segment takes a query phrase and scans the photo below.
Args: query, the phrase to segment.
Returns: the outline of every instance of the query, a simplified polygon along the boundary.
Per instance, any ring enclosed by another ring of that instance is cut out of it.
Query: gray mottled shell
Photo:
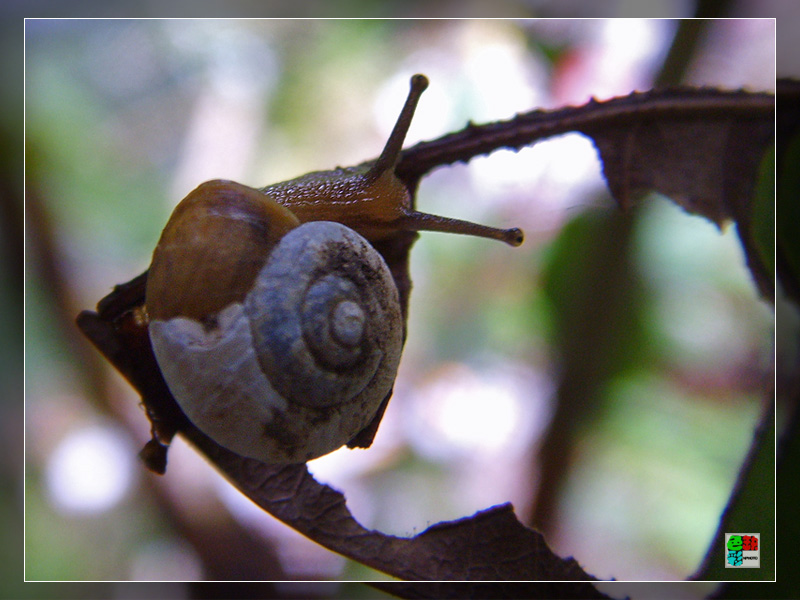
[[[167,384],[188,418],[213,440],[239,454],[272,463],[296,463],[322,456],[346,444],[371,421],[382,401],[392,387],[400,359],[403,327],[396,287],[385,261],[363,237],[339,223],[314,221],[297,227],[284,236],[272,252],[243,303],[233,303],[220,312],[213,329],[184,317],[150,323],[150,336],[154,351]]]

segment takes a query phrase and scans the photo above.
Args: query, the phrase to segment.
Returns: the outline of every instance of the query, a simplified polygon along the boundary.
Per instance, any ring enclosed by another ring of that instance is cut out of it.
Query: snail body
[[[145,300],[151,344],[164,379],[183,412],[198,429],[234,453],[269,463],[302,463],[346,445],[373,422],[392,391],[404,340],[404,325],[397,289],[389,267],[372,244],[403,230],[414,231],[426,229],[483,235],[518,245],[522,238],[519,230],[501,230],[412,211],[410,192],[393,173],[413,111],[428,80],[419,75],[412,77],[411,92],[383,153],[374,164],[315,173],[260,189],[218,179],[202,184],[177,205],[156,247],[148,275]]]

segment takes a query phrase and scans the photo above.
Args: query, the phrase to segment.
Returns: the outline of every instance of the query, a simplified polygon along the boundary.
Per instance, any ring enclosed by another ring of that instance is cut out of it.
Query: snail
[[[398,293],[390,268],[372,244],[402,231],[430,230],[472,234],[520,245],[523,233],[518,229],[504,230],[418,212],[411,208],[411,194],[394,172],[417,101],[429,82],[423,75],[414,75],[405,105],[378,160],[358,166],[310,173],[293,180],[258,189],[230,181],[214,180],[201,184],[178,204],[164,229],[153,255],[146,286],[145,303],[151,344],[161,373],[182,411],[197,428],[220,445],[240,455],[275,464],[301,463],[329,453],[350,442],[371,423],[392,390],[405,337]]]

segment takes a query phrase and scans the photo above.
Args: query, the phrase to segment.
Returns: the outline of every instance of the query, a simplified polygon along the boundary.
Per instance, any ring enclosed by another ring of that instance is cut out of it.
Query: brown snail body
[[[272,463],[299,463],[321,456],[346,444],[370,424],[393,387],[404,339],[398,293],[388,266],[372,245],[400,231],[438,230],[492,237],[518,246],[522,235],[518,229],[502,230],[413,211],[409,190],[393,173],[415,106],[428,81],[418,74],[411,79],[411,92],[383,153],[374,164],[314,173],[258,190],[234,182],[217,180],[201,184],[178,205],[166,226],[154,254],[147,281],[146,300],[151,343],[164,378],[178,404],[195,426],[221,445],[241,455]]]

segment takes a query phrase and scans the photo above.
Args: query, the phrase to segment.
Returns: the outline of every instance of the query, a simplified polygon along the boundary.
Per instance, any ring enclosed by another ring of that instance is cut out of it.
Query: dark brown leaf
[[[147,457],[152,456],[156,441],[168,443],[177,428],[189,440],[241,491],[270,514],[329,549],[401,579],[418,580],[592,580],[573,559],[562,559],[551,551],[540,534],[522,525],[515,517],[511,505],[501,505],[460,520],[435,525],[412,538],[401,538],[366,529],[353,518],[341,493],[316,481],[304,465],[276,466],[241,457],[220,446],[194,427],[180,412],[156,367],[147,339],[147,329],[138,322],[136,309],[125,309],[113,296],[118,293],[128,294],[131,286],[119,286],[102,304],[103,314],[85,311],[77,318],[81,330],[140,392],[153,426],[154,438],[147,446]],[[156,452],[155,470],[163,473],[165,457]]]
[[[164,471],[165,449],[175,432],[183,433],[238,488],[266,511],[327,548],[396,577],[411,580],[538,580],[593,581],[572,558],[562,559],[551,551],[540,534],[520,523],[507,503],[455,521],[439,523],[408,539],[366,529],[353,518],[341,493],[315,481],[304,465],[278,467],[239,457],[214,443],[191,425],[170,395],[153,356],[141,310],[146,273],[117,288],[98,304],[98,313],[85,311],[77,318],[80,329],[139,392],[153,427],[153,438],[144,454],[152,469]],[[686,208],[718,222],[731,217],[740,225],[749,223],[749,206],[757,162],[772,136],[773,97],[769,95],[707,90],[654,91],[574,108],[526,113],[506,122],[477,126],[405,150],[396,172],[413,193],[424,174],[438,166],[468,159],[503,147],[518,148],[543,138],[573,130],[592,136],[604,161],[604,170],[611,192],[624,207],[651,188],[671,196]],[[409,293],[408,254],[416,235],[407,233],[384,242],[378,250],[385,256],[398,285],[405,318]],[[589,583],[570,586],[566,597],[598,597],[598,591]],[[375,433],[376,422],[350,445],[368,445]],[[408,597],[429,597],[432,588],[405,587]],[[506,586],[498,597],[514,593]]]
[[[370,584],[374,587],[402,598],[415,599],[438,599],[445,598],[452,599],[463,598],[473,600],[488,600],[511,599],[519,600],[590,599],[605,599],[609,597],[596,589],[592,584],[584,582],[437,582],[377,582]]]
[[[499,505],[455,521],[438,523],[411,538],[397,537],[366,529],[353,518],[341,493],[316,481],[304,465],[274,466],[243,458],[219,446],[192,427],[185,434],[243,493],[269,513],[326,547],[375,569],[405,580],[569,580],[594,580],[572,558],[562,559],[553,553],[539,533],[522,525],[517,519],[510,504]]]
[[[421,177],[437,166],[466,160],[502,147],[517,149],[548,137],[578,131],[590,137],[599,151],[609,191],[624,209],[651,190],[664,194],[688,211],[705,217],[718,224],[730,219],[736,222],[751,272],[763,296],[773,298],[774,282],[762,265],[751,237],[752,201],[759,164],[774,138],[774,96],[769,94],[709,89],[677,88],[632,94],[602,102],[592,101],[583,106],[547,111],[538,110],[518,115],[509,121],[469,126],[462,131],[411,147],[403,152],[397,173],[411,189],[415,189]]]
[[[772,124],[774,120],[774,97],[770,94],[690,88],[676,88],[634,93],[602,102],[593,100],[582,106],[570,106],[553,110],[536,110],[520,114],[509,120],[477,125],[471,123],[464,129],[428,142],[421,142],[403,151],[396,169],[397,175],[414,189],[423,176],[438,167],[459,162],[466,162],[475,157],[491,153],[500,148],[516,150],[550,137],[574,131],[584,132],[588,135],[620,135],[625,137],[643,123],[658,121],[666,128],[671,123],[691,121],[699,125],[706,123],[755,120]]]

